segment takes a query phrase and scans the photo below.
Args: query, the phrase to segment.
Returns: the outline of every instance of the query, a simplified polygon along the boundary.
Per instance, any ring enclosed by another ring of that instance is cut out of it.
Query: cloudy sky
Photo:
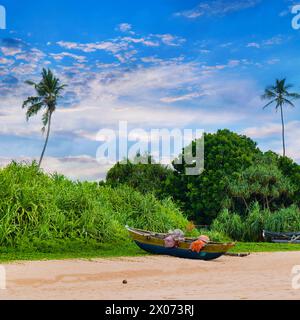
[[[212,132],[222,128],[228,128],[239,133],[246,134],[256,140],[262,149],[281,152],[280,117],[273,109],[263,111],[260,97],[266,85],[272,84],[276,78],[287,77],[288,82],[295,84],[294,90],[300,92],[300,30],[294,30],[291,25],[292,17],[291,8],[298,1],[282,0],[157,0],[148,1],[132,0],[88,0],[75,2],[68,0],[36,1],[0,0],[7,13],[7,30],[0,30],[0,165],[5,165],[12,159],[35,159],[39,157],[44,139],[41,133],[41,120],[39,116],[27,123],[25,117],[25,111],[21,109],[22,101],[34,91],[23,82],[28,79],[38,80],[42,67],[50,67],[68,86],[53,119],[53,127],[44,165],[45,170],[62,172],[72,178],[93,180],[103,178],[108,167],[98,164],[95,158],[100,143],[97,139],[97,132],[102,128],[116,128],[119,121],[128,121],[129,128],[197,128]],[[300,103],[295,109],[287,108],[286,113],[288,154],[300,163]]]

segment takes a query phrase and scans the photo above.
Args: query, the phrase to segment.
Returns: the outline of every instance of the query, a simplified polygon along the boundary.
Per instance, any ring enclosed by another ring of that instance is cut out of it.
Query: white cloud
[[[174,96],[164,97],[160,99],[163,102],[168,103],[172,103],[182,101],[187,101],[195,99],[200,97],[204,95],[205,94],[195,93],[189,93],[187,94]]]
[[[0,57],[0,64],[5,65],[10,65],[14,63],[14,60],[5,58],[6,57]]]
[[[175,36],[170,34],[158,34],[154,36],[160,39],[165,45],[172,46],[179,46],[186,42],[186,40],[180,37]]]
[[[116,53],[120,51],[128,48],[127,44],[125,43],[116,43],[111,41],[107,41],[92,43],[85,43],[85,44],[73,42],[60,41],[56,43],[63,48],[68,49],[73,49],[80,50],[86,53],[90,53],[99,50],[107,51],[112,53]]]
[[[0,49],[5,56],[14,56],[22,52],[22,49],[17,47],[1,47]]]
[[[82,56],[66,52],[61,52],[63,53],[55,54],[50,54],[55,60],[60,61],[64,59],[66,57],[72,58],[80,63],[86,62],[87,61],[85,56]]]
[[[251,42],[247,44],[247,47],[251,47],[258,48],[258,50],[261,46],[259,43],[255,42]]]
[[[62,174],[69,178],[73,180],[94,181],[99,181],[105,179],[106,173],[110,168],[112,166],[105,166],[101,165],[97,162],[95,158],[85,155],[80,155],[82,156],[70,157],[57,158],[51,157],[45,157],[42,164],[42,168],[44,172],[49,174],[56,173]],[[26,157],[14,158],[10,158],[0,157],[0,167],[4,167],[9,164],[13,160],[19,162],[31,163],[35,159]]]
[[[132,34],[134,34],[134,32],[132,30],[132,25],[128,23],[123,23],[119,24],[119,25],[117,29],[120,31],[125,33],[128,32]]]
[[[199,5],[192,9],[176,13],[175,16],[182,16],[189,19],[194,19],[205,16],[222,16],[234,12],[247,9],[256,6],[261,0],[242,0],[244,1],[237,0],[233,0],[229,1],[225,0],[212,0],[208,1],[206,0],[201,2]]]
[[[283,43],[284,39],[281,35],[277,35],[269,39],[264,40],[260,42],[252,42],[248,43],[246,47],[255,48],[259,49],[265,47],[271,46],[280,45]]]
[[[258,139],[262,141],[268,141],[263,145],[268,145],[268,147],[280,154],[282,154],[282,142],[281,137],[282,131],[282,127],[280,123],[267,123],[266,125],[246,128],[243,133],[254,139]],[[286,124],[286,137],[287,155],[299,162],[300,160],[300,141],[298,138],[300,135],[300,121],[291,121]]]
[[[284,40],[282,36],[280,35],[276,35],[278,36],[275,36],[269,39],[265,40],[264,40],[262,44],[266,46],[269,46],[278,45],[282,44],[283,40]]]
[[[273,65],[279,63],[280,61],[280,59],[276,58],[271,59],[267,60],[267,64]]]

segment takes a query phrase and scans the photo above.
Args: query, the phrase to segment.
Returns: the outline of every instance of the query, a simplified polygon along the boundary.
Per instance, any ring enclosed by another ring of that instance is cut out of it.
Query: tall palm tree
[[[271,100],[262,108],[264,109],[273,104],[275,104],[276,111],[280,110],[281,114],[282,128],[282,134],[283,152],[283,156],[286,156],[285,132],[284,112],[283,108],[285,104],[292,107],[296,107],[295,106],[292,101],[295,99],[299,99],[300,95],[297,93],[290,93],[289,90],[294,86],[286,83],[286,79],[278,80],[277,78],[275,85],[269,86],[265,89],[265,93],[262,95],[262,99],[267,100]]]
[[[40,82],[36,83],[32,81],[26,81],[27,84],[33,86],[37,95],[28,97],[24,102],[22,108],[27,108],[26,117],[27,121],[33,116],[37,114],[40,110],[45,109],[44,113],[42,117],[43,126],[42,130],[43,134],[47,128],[46,138],[41,156],[40,155],[39,166],[40,167],[43,159],[48,142],[50,133],[51,124],[52,116],[56,109],[57,104],[57,100],[64,89],[66,85],[61,84],[60,80],[56,78],[50,69],[43,69],[42,74],[42,78]]]

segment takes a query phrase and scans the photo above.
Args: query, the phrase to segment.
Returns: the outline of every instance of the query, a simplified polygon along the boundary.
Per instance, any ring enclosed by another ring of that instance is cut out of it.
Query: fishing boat
[[[210,242],[205,245],[203,249],[199,252],[193,252],[190,248],[192,243],[198,240],[193,238],[185,238],[182,240],[177,242],[177,246],[173,248],[169,248],[165,247],[165,240],[168,234],[158,233],[147,231],[126,227],[131,237],[138,246],[142,249],[150,253],[154,254],[167,255],[180,258],[192,259],[205,260],[207,261],[216,259],[227,253],[229,250],[235,246],[235,243],[222,243]]]
[[[277,233],[264,230],[263,232],[263,236],[266,241],[276,243],[289,243],[300,244],[300,232],[296,233]]]

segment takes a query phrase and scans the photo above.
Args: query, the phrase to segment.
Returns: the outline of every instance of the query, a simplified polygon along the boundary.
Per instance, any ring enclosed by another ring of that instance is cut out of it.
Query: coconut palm
[[[286,156],[285,132],[284,112],[283,108],[286,104],[292,107],[296,107],[295,106],[292,101],[300,98],[300,95],[297,93],[290,93],[289,91],[293,86],[289,84],[286,84],[286,79],[278,80],[277,78],[275,85],[269,86],[265,89],[265,93],[263,94],[262,99],[267,100],[271,100],[264,107],[264,109],[273,104],[275,104],[276,111],[280,110],[281,114],[282,128],[282,134],[283,152],[283,156]]]
[[[42,130],[43,134],[47,128],[46,137],[42,153],[39,162],[39,166],[40,168],[43,159],[48,142],[50,133],[51,124],[52,116],[56,109],[57,104],[57,100],[64,89],[66,85],[61,84],[60,80],[56,78],[50,69],[43,69],[42,74],[42,78],[40,82],[36,83],[32,81],[26,81],[27,84],[33,86],[36,92],[36,96],[31,96],[27,98],[24,102],[22,107],[27,109],[26,115],[27,121],[33,116],[43,109],[44,113],[42,117],[43,126]]]

